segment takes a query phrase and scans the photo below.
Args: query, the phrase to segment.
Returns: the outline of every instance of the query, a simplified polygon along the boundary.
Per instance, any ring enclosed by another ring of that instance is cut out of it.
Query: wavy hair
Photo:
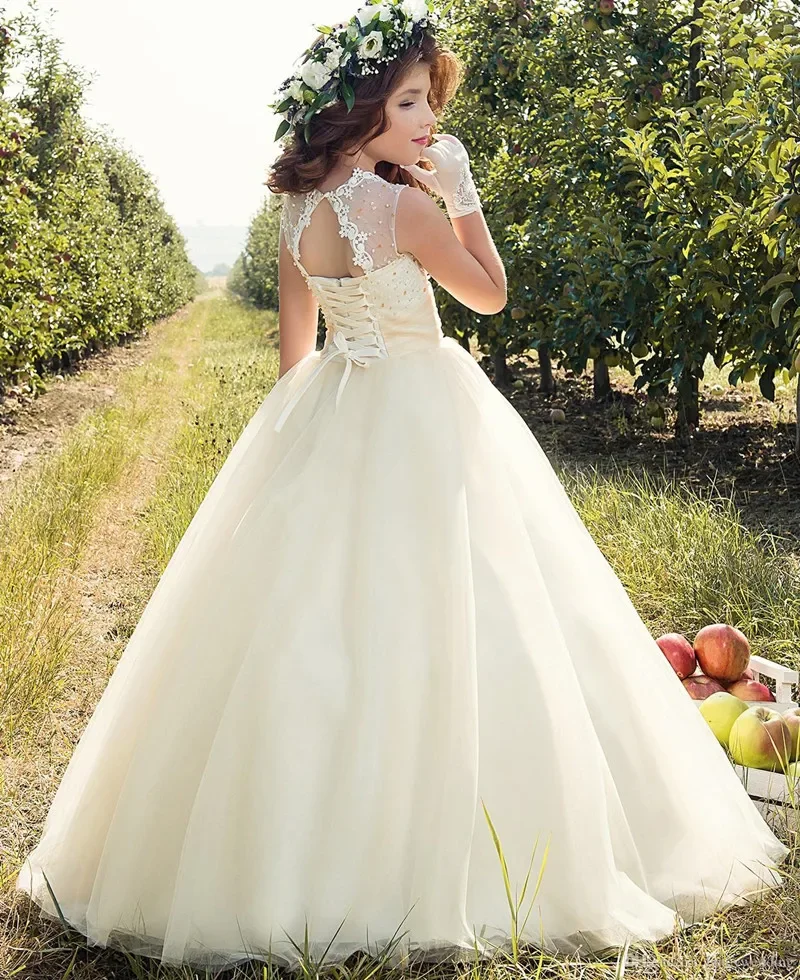
[[[271,165],[269,177],[264,183],[274,194],[304,192],[314,189],[332,171],[342,153],[358,152],[372,139],[382,134],[387,129],[386,103],[389,96],[410,69],[420,61],[430,65],[430,103],[435,115],[440,115],[459,87],[464,73],[463,63],[454,52],[440,46],[434,35],[425,33],[419,43],[413,45],[397,58],[382,64],[378,72],[353,80],[355,102],[349,114],[342,100],[312,117],[308,144],[292,129],[288,144],[275,162]],[[376,172],[390,183],[403,183],[428,189],[398,165],[383,161],[376,165]],[[427,170],[432,166],[422,159],[418,165]]]

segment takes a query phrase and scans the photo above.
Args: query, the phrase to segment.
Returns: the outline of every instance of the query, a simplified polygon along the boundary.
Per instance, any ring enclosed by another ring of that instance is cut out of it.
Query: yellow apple
[[[708,723],[712,731],[721,745],[727,747],[732,726],[738,717],[744,712],[748,710],[748,705],[742,700],[726,691],[718,691],[702,701],[698,709]]]

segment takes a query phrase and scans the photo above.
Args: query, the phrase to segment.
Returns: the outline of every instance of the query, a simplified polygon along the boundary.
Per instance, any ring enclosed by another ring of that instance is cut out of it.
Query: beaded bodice
[[[305,193],[284,195],[280,224],[281,234],[292,257],[323,312],[326,328],[325,341],[319,355],[318,371],[333,358],[343,360],[344,368],[336,399],[337,406],[353,364],[365,368],[375,361],[426,347],[438,346],[443,335],[429,275],[413,255],[396,251],[395,220],[399,196],[407,185],[390,183],[373,172],[356,168],[344,183],[329,191],[313,190]],[[364,270],[360,275],[340,277],[310,275],[301,262],[300,247],[303,232],[310,224],[317,206],[323,198],[327,199],[338,219],[339,235],[350,240],[354,265]],[[285,407],[275,427],[280,429],[297,401],[316,376],[315,371]]]

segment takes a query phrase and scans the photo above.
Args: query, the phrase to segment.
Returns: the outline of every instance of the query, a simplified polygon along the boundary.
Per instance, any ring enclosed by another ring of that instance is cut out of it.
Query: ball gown
[[[404,186],[359,168],[333,190],[284,195],[280,232],[326,318],[325,345],[299,360],[274,384],[237,440],[165,569],[62,775],[38,843],[24,859],[16,884],[49,916],[60,915],[92,944],[119,947],[169,963],[218,967],[251,958],[299,969],[300,950],[336,963],[358,950],[424,959],[468,959],[510,946],[511,912],[491,822],[502,848],[514,899],[531,876],[517,925],[519,939],[555,953],[591,953],[666,936],[729,905],[753,902],[784,883],[778,866],[789,850],[771,831],[584,524],[531,430],[466,349],[443,334],[429,275],[413,255],[396,251],[395,214]],[[309,275],[300,263],[299,239],[325,197],[363,275],[339,278]]]

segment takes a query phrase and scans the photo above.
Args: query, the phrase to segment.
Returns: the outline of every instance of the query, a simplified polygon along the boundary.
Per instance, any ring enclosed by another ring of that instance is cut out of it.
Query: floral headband
[[[273,139],[278,140],[294,127],[308,143],[311,117],[343,99],[349,113],[355,101],[352,80],[378,71],[377,64],[393,60],[414,44],[420,41],[424,33],[431,33],[452,4],[451,0],[441,14],[434,9],[435,0],[366,0],[366,4],[337,32],[327,26],[317,26],[320,36],[301,57],[292,76],[282,83],[268,107],[284,117]]]

